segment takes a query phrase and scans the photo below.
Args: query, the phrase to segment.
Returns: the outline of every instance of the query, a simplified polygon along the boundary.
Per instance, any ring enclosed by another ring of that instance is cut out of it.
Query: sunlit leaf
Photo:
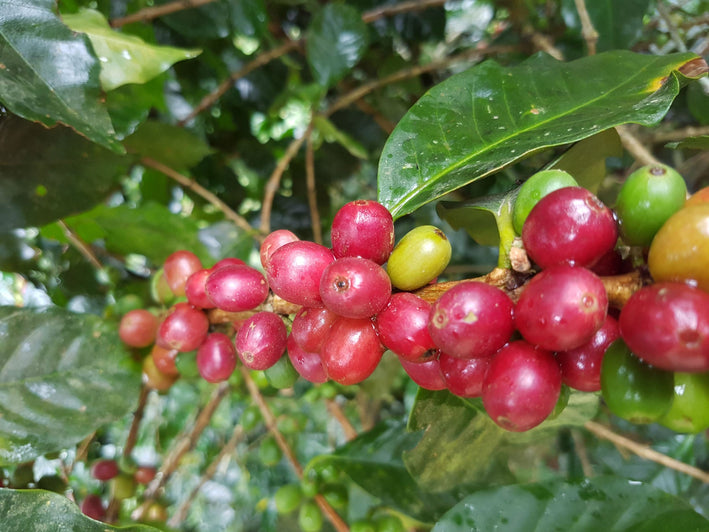
[[[0,307],[0,431],[0,463],[7,464],[24,462],[43,454],[72,446],[102,425],[116,420],[127,414],[136,404],[141,376],[128,368],[129,357],[116,332],[95,316],[75,314],[59,308],[33,309]]]
[[[76,34],[64,25],[56,14],[54,0],[0,0],[0,101],[12,112],[29,120],[37,121],[47,126],[63,123],[95,142],[120,153],[124,150],[117,140],[108,113],[102,100],[99,78],[100,65],[86,36]]]
[[[379,201],[386,205],[396,219],[459,187],[488,175],[536,151],[577,141],[619,124],[633,122],[648,125],[654,124],[664,116],[685,79],[678,71],[689,63],[700,68],[692,70],[692,77],[707,72],[694,54],[686,53],[659,57],[617,50],[565,63],[543,55],[537,55],[517,66],[504,67],[492,61],[487,61],[452,77],[436,86],[423,96],[400,121],[385,145],[380,160],[378,174]]]
[[[100,12],[90,9],[83,9],[79,13],[62,16],[65,24],[74,31],[84,33],[88,36],[101,63],[100,82],[105,91],[109,91],[128,83],[144,83],[166,70],[176,62],[197,57],[201,50],[192,50],[150,44],[135,36],[122,33],[112,29],[105,18]]]

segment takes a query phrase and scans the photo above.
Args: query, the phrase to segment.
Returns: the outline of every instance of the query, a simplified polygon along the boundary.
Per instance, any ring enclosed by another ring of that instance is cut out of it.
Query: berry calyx
[[[388,275],[379,265],[369,259],[357,257],[345,257],[336,260],[328,265],[323,272],[320,282],[320,296],[326,308],[339,315],[350,318],[365,318],[375,315],[385,307],[391,295],[391,283]]]

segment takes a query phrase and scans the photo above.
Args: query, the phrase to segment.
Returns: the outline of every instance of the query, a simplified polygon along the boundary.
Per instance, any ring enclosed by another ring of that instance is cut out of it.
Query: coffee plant
[[[0,0],[0,521],[2,530],[469,532],[474,531],[701,531],[709,529],[709,92],[707,1],[451,0],[329,2],[244,0]]]

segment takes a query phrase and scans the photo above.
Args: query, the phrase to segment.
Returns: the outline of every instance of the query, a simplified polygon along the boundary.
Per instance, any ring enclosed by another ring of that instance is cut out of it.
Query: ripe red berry
[[[431,337],[438,348],[449,355],[461,358],[476,358],[490,356],[508,342],[514,330],[514,305],[510,298],[501,290],[485,283],[471,281],[458,284],[443,294],[432,306],[428,328]]]
[[[192,274],[187,280],[185,286],[185,294],[189,303],[197,308],[204,309],[210,309],[215,307],[215,305],[206,293],[206,283],[207,279],[212,272],[212,269],[201,269]]]
[[[581,187],[565,187],[554,191],[541,199],[530,212],[524,224],[522,238],[526,250],[530,258],[543,269],[558,264],[566,264],[587,267],[591,267],[607,252],[615,246],[618,236],[617,224],[611,210],[607,207],[591,192]]]
[[[157,473],[157,468],[150,466],[138,466],[134,473],[134,478],[135,482],[139,484],[146,485],[150,483],[155,477]]]
[[[276,250],[272,255],[266,271],[269,285],[275,294],[287,301],[304,306],[313,307],[323,306],[320,294],[320,280],[326,267],[335,260],[334,256],[331,250],[313,242],[305,241],[298,241],[285,244]]]
[[[361,382],[371,375],[379,363],[384,351],[372,322],[368,319],[356,319],[340,317],[333,324],[323,345],[321,355],[328,377],[341,385],[349,385]]]
[[[172,292],[177,296],[185,296],[185,285],[188,278],[195,272],[203,268],[200,259],[192,252],[185,250],[179,250],[170,255],[165,261],[164,266],[164,272],[165,278]]]
[[[215,332],[209,334],[204,342],[199,348],[196,359],[199,372],[202,377],[207,381],[213,383],[221,382],[227,380],[231,376],[235,369],[237,364],[237,357],[235,348],[233,343],[227,335],[222,333]]]
[[[157,338],[157,344],[166,349],[175,349],[181,352],[193,351],[199,347],[206,337],[209,327],[208,317],[200,310],[193,307],[187,303],[181,302],[173,306],[168,316],[164,319],[159,328]]]
[[[176,366],[176,358],[179,352],[177,349],[166,349],[156,344],[153,347],[150,354],[157,369],[162,373],[172,376],[178,376],[179,372]]]
[[[319,353],[329,330],[332,325],[337,318],[337,315],[326,308],[313,308],[303,307],[294,318],[291,329],[291,334],[295,342],[304,350],[310,352]]]
[[[260,247],[260,260],[263,268],[267,271],[269,267],[271,257],[276,250],[287,243],[298,241],[299,239],[295,234],[288,230],[284,229],[280,229],[270,232],[265,238]]]
[[[597,330],[589,341],[574,349],[558,352],[556,356],[562,372],[562,380],[568,386],[577,390],[589,392],[601,391],[601,367],[604,354],[606,350],[619,336],[619,327],[616,319],[609,315],[605,320],[603,325]]]
[[[263,275],[255,269],[245,265],[226,265],[215,270],[209,275],[206,281],[205,290],[207,295],[217,308],[230,312],[239,312],[256,308],[265,301],[269,293],[269,287]]]
[[[457,396],[471,398],[476,397],[480,397],[482,394],[484,378],[490,362],[490,357],[485,358],[463,359],[441,353],[439,357],[439,363],[446,387],[450,392]]]
[[[327,381],[328,377],[319,352],[310,352],[306,351],[299,346],[291,333],[287,340],[287,354],[293,366],[300,375],[306,380],[313,383],[323,383]]]
[[[536,426],[546,419],[555,408],[561,389],[561,371],[552,353],[533,346],[522,339],[508,344],[492,357],[484,381],[482,396],[483,406],[494,422],[506,430],[515,431],[526,431]]]
[[[622,309],[619,320],[620,333],[632,353],[652,365],[665,370],[680,372],[702,372],[709,371],[709,293],[693,286],[678,282],[662,282],[645,287],[634,293]]]
[[[600,278],[587,269],[565,265],[557,265],[538,273],[527,283],[515,307],[515,323],[519,331],[526,340],[533,344],[552,351],[563,351],[576,348],[587,342],[602,325],[606,317],[608,302],[604,286]]]
[[[128,346],[138,348],[147,347],[155,341],[159,322],[158,318],[149,311],[142,309],[136,309],[128,312],[122,317],[119,327],[119,335],[122,341]]]
[[[93,463],[91,467],[91,473],[92,477],[100,481],[107,481],[117,476],[120,471],[116,460],[108,459],[102,459]]]
[[[344,257],[331,263],[325,268],[320,281],[320,296],[325,306],[333,312],[341,316],[352,318],[365,318],[375,315],[385,307],[391,295],[391,283],[389,277],[383,268],[371,260],[358,257]]]
[[[96,494],[87,494],[83,500],[80,507],[81,512],[88,517],[98,521],[102,521],[106,519],[106,509],[100,496]]]
[[[236,334],[235,345],[238,356],[244,365],[250,369],[265,370],[271,367],[280,359],[286,348],[288,332],[285,325],[279,316],[271,312],[263,311],[255,314],[246,320],[241,326]]]
[[[434,356],[423,362],[413,362],[399,358],[401,365],[409,377],[418,385],[422,388],[430,390],[445,390],[447,386],[440,367],[438,356]]]
[[[333,252],[336,258],[349,257],[360,257],[368,259],[380,265],[386,262],[393,249],[395,240],[393,218],[389,211],[381,204],[375,201],[367,200],[357,200],[346,204],[337,211],[332,223],[331,236]]]
[[[428,326],[431,304],[414,294],[407,292],[400,292],[392,295],[386,308],[379,313],[376,318],[376,324],[382,343],[401,358],[414,362],[418,361],[430,351],[436,348],[428,330]]]

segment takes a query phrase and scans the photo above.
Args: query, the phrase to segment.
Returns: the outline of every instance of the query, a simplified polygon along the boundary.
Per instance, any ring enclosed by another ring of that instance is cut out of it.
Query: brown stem
[[[183,10],[199,7],[215,1],[216,0],[178,0],[158,6],[145,8],[126,16],[116,18],[111,20],[110,25],[115,28],[131,23],[138,22],[146,22],[153,19]]]
[[[277,427],[277,421],[272,411],[259,390],[257,385],[252,379],[248,369],[241,365],[239,369],[243,377],[252,400],[258,407],[268,431],[273,437],[286,458],[290,463],[298,477],[302,479],[303,475],[303,468],[292,449]],[[322,495],[317,495],[313,498],[333,526],[337,532],[349,532],[349,527],[327,501]]]
[[[586,42],[588,55],[596,55],[596,46],[599,36],[592,22],[586,6],[585,0],[574,0],[577,12],[578,12],[582,28],[582,35]]]
[[[194,180],[180,173],[164,164],[149,157],[143,157],[140,164],[158,171],[177,182],[182,186],[196,193],[223,213],[226,218],[232,221],[239,227],[251,234],[258,240],[262,240],[261,235],[256,234],[255,230],[248,222],[248,221],[234,211],[213,193],[200,185]]]
[[[655,158],[653,154],[639,141],[630,128],[626,125],[620,125],[615,128],[618,133],[623,146],[636,160],[639,164],[643,165],[660,164],[659,160]]]
[[[216,474],[219,467],[223,460],[233,452],[238,444],[244,437],[244,432],[241,425],[237,425],[234,429],[230,438],[206,469],[198,483],[173,515],[168,522],[168,526],[176,528],[184,521],[192,504],[195,500],[202,486]]]
[[[62,220],[58,220],[57,223],[68,240],[79,252],[82,256],[98,270],[102,270],[103,266],[91,249],[89,245],[85,242]]]
[[[137,441],[140,424],[143,418],[145,408],[150,391],[148,387],[143,384],[140,391],[137,407],[133,414],[133,418],[124,447],[123,452],[123,458],[129,458],[134,448]]]
[[[390,16],[407,12],[427,9],[427,8],[439,6],[445,4],[445,0],[412,0],[401,2],[395,5],[378,7],[363,13],[362,20],[366,23],[370,23],[376,20]]]
[[[641,457],[655,462],[671,469],[681,472],[698,479],[705,483],[709,483],[709,472],[700,469],[677,460],[654,450],[647,445],[641,444],[614,432],[605,426],[593,421],[587,421],[584,425],[585,428],[598,437],[609,441],[619,447],[624,448]]]
[[[263,234],[270,233],[270,220],[273,203],[283,175],[290,163],[295,157],[312,130],[313,124],[311,121],[306,132],[300,137],[295,139],[291,142],[283,156],[280,158],[265,187],[261,213],[261,222],[260,229]]]
[[[315,175],[314,154],[314,149],[311,130],[307,138],[305,158],[306,182],[307,194],[311,220],[311,225],[313,232],[315,242],[322,245],[323,241],[322,234],[322,224],[319,213],[317,198],[317,192]]]
[[[228,382],[224,382],[215,387],[209,400],[199,413],[191,430],[188,434],[177,442],[165,458],[164,462],[154,478],[145,490],[143,503],[132,512],[131,518],[137,521],[141,519],[152,502],[158,495],[178,466],[180,461],[185,454],[195,446],[199,437],[208,425],[217,407],[230,389]]]
[[[342,428],[345,435],[346,440],[351,441],[359,435],[356,430],[352,425],[340,406],[335,400],[329,399],[326,402],[327,408],[331,415],[338,421]]]
[[[672,141],[679,141],[691,137],[709,135],[709,126],[689,126],[687,127],[670,131],[659,131],[653,134],[649,138],[650,142],[657,143],[662,143]]]

